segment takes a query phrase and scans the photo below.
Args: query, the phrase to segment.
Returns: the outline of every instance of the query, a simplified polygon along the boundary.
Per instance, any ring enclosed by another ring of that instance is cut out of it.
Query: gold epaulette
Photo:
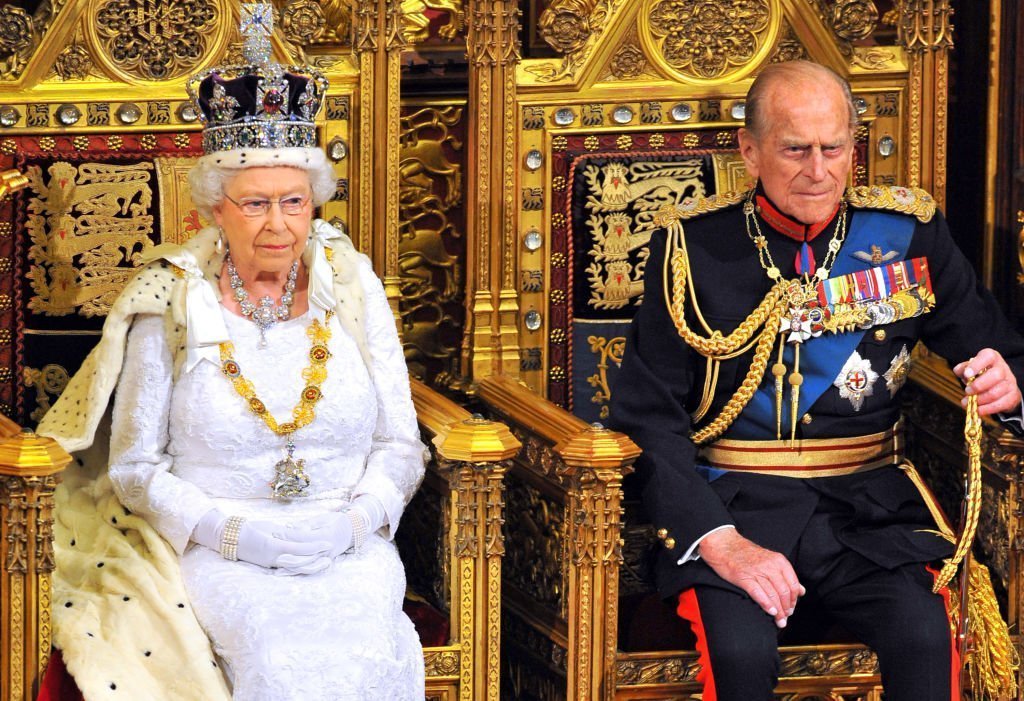
[[[854,207],[865,209],[872,209],[896,211],[914,216],[922,223],[928,223],[934,215],[937,206],[934,198],[923,189],[894,186],[874,186],[861,186],[849,188],[846,193],[847,202]]]
[[[680,205],[663,205],[655,215],[654,224],[660,227],[666,227],[677,221],[689,220],[701,215],[739,204],[747,197],[748,192],[727,192],[704,197],[688,198]]]

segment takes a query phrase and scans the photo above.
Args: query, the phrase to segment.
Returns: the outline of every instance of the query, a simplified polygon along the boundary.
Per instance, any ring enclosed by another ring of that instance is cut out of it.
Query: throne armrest
[[[0,417],[0,519],[0,633],[0,701],[28,701],[32,699],[49,659],[51,643],[51,574],[54,568],[53,537],[53,520],[54,492],[61,473],[72,459],[54,440],[21,430],[6,417]]]
[[[617,648],[619,567],[622,563],[622,478],[629,473],[641,450],[626,436],[585,422],[537,395],[513,379],[499,376],[482,379],[477,394],[492,413],[507,423],[524,444],[522,455],[513,463],[508,482],[509,501],[507,534],[510,542],[510,573],[503,592],[510,629],[506,634],[506,649],[517,648],[516,654],[542,651],[543,660],[536,660],[538,673],[564,679],[568,698],[602,698],[614,685],[614,662]]]
[[[397,534],[411,584],[419,586],[435,606],[448,611],[451,634],[450,644],[424,649],[429,697],[469,698],[496,701],[499,696],[501,617],[501,567],[505,544],[501,529],[504,522],[504,478],[510,459],[519,452],[521,445],[505,425],[476,416],[416,379],[411,379],[412,395],[423,437],[432,450],[423,486],[407,513],[406,526]]]

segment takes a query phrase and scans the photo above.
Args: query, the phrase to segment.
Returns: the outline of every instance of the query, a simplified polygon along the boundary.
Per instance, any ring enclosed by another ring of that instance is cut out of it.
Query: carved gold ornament
[[[879,20],[879,14],[877,8],[872,0],[841,0],[832,6],[830,18],[833,30],[839,38],[849,41],[854,41],[868,37],[874,30]]]
[[[557,52],[567,54],[578,51],[585,45],[593,30],[590,22],[591,6],[595,3],[584,0],[563,0],[554,2],[542,13],[538,27],[541,37]]]
[[[47,179],[37,165],[28,169],[30,189],[26,227],[31,243],[28,253],[30,265],[28,276],[33,293],[27,305],[32,311],[49,316],[62,316],[77,313],[87,317],[104,316],[139,262],[143,253],[154,245],[151,238],[153,231],[151,173],[153,164],[115,165],[85,163],[78,166],[60,160],[48,168]]]
[[[465,23],[464,0],[402,0],[403,30],[408,41],[415,43],[426,41],[429,37],[430,18],[427,14],[427,10],[440,11],[448,14],[450,20],[437,31],[440,38],[450,41],[456,38]]]
[[[774,47],[781,23],[782,13],[778,0],[645,0],[640,17],[640,35],[648,54],[652,57],[658,69],[668,77],[681,82],[702,85],[725,83],[744,78],[756,68]]]
[[[84,47],[78,44],[72,44],[64,48],[55,61],[54,66],[54,71],[61,80],[83,79],[89,74],[93,66],[92,58]]]
[[[407,358],[422,361],[426,359],[440,360],[445,371],[454,371],[459,347],[445,340],[445,335],[458,323],[453,313],[461,289],[462,261],[447,251],[446,240],[456,240],[462,236],[454,215],[461,204],[463,173],[462,165],[449,159],[447,152],[459,153],[464,145],[454,132],[463,123],[463,108],[449,105],[442,107],[424,107],[400,118],[402,147],[399,154],[399,202],[398,271],[402,296],[400,308],[403,342]]]
[[[300,0],[288,4],[282,12],[281,17],[281,28],[287,38],[291,41],[302,44],[316,42],[325,32],[326,18],[319,2],[314,2],[310,0]]]
[[[223,41],[231,13],[226,0],[109,0],[90,4],[89,15],[85,22],[91,43],[96,49],[97,58],[113,73],[130,82],[165,80],[176,78],[195,72],[203,61],[212,57]]]
[[[33,19],[27,12],[19,7],[6,3],[0,10],[0,79],[7,79],[16,77],[27,60],[26,51],[31,46],[33,33]]]
[[[613,76],[618,79],[625,79],[638,77],[642,74],[647,64],[646,58],[640,48],[632,44],[625,44],[613,57],[610,68]]]

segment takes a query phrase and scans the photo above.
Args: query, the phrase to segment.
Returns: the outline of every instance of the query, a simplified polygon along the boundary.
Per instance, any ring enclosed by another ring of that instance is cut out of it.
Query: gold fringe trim
[[[933,217],[936,211],[936,201],[924,189],[907,187],[871,185],[848,188],[846,192],[846,199],[851,206],[866,209],[890,210],[913,216],[923,223],[928,223]]]

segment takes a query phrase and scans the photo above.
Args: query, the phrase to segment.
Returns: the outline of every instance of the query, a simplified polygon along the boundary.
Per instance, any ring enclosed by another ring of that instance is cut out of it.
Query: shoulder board
[[[666,205],[660,208],[653,219],[656,226],[665,227],[677,221],[683,221],[695,218],[699,216],[734,206],[744,201],[748,196],[748,192],[726,192],[705,197],[689,198],[679,205]]]
[[[894,186],[883,186],[875,185],[849,188],[846,193],[846,199],[850,205],[857,208],[895,211],[913,216],[923,223],[927,223],[933,218],[937,206],[934,198],[923,189]]]

